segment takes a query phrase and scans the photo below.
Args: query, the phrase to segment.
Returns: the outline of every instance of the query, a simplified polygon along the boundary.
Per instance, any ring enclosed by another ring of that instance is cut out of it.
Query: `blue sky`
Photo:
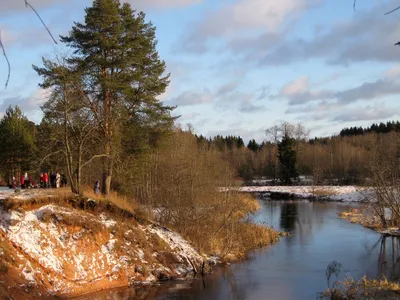
[[[398,19],[400,12],[385,16],[385,12],[395,7],[398,2],[393,0],[382,1],[360,0],[354,13],[351,0],[281,0],[277,1],[253,0],[129,0],[133,7],[146,12],[148,20],[153,22],[157,28],[158,48],[161,58],[165,60],[171,76],[171,85],[161,98],[166,104],[179,106],[174,113],[181,116],[178,122],[185,126],[189,123],[193,125],[196,132],[207,136],[232,134],[241,135],[246,141],[253,138],[260,142],[265,139],[264,130],[283,121],[302,123],[311,130],[311,136],[332,135],[344,127],[369,125],[374,122],[400,119],[400,102],[397,98],[400,91],[400,48],[393,45],[400,40]],[[0,88],[0,116],[8,106],[18,104],[29,118],[39,123],[41,118],[40,105],[46,101],[49,93],[38,88],[39,78],[31,68],[32,64],[41,64],[41,56],[53,57],[57,51],[67,51],[63,45],[54,45],[35,15],[24,6],[24,0],[1,0],[0,11],[0,23],[1,37],[12,66],[11,80],[7,89]],[[30,0],[55,36],[66,35],[74,21],[83,21],[84,8],[91,5],[90,0]],[[0,83],[5,83],[7,75],[6,61],[0,56]]]

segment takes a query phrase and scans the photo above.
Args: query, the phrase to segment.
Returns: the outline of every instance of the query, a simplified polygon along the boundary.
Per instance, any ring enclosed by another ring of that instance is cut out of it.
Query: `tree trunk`
[[[113,169],[113,159],[111,145],[111,141],[107,141],[105,152],[107,156],[105,160],[102,179],[102,194],[107,196],[110,192],[111,188],[111,184]]]

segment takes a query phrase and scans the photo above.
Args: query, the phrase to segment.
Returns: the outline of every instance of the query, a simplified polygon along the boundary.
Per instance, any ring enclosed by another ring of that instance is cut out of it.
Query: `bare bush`
[[[373,158],[370,162],[370,171],[373,184],[377,197],[377,201],[372,203],[372,207],[374,212],[381,220],[382,227],[386,228],[400,225],[400,133],[391,133],[389,139],[384,139],[378,136],[373,151]]]
[[[220,187],[230,187],[234,185],[234,171],[227,162],[222,159],[219,151],[212,149],[204,149],[198,146],[196,139],[190,132],[184,132],[178,130],[171,135],[163,148],[150,154],[145,157],[127,162],[128,168],[136,171],[128,181],[133,186],[135,195],[141,202],[154,208],[157,220],[162,224],[172,227],[191,241],[199,251],[218,254],[225,257],[237,258],[243,256],[247,250],[263,245],[267,245],[277,240],[277,232],[264,229],[257,229],[256,225],[245,222],[247,216],[258,209],[258,204],[256,200],[232,191],[220,192]]]

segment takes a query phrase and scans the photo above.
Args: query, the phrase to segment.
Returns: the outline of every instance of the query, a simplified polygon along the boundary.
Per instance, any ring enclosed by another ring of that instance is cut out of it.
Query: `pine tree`
[[[247,146],[248,149],[254,152],[256,152],[260,149],[260,145],[253,139],[251,140],[250,140]]]
[[[278,151],[279,165],[280,179],[282,183],[287,184],[291,184],[293,178],[298,178],[298,173],[296,167],[297,154],[295,150],[296,141],[287,134],[285,134],[281,142],[278,143]]]
[[[120,0],[95,0],[91,7],[86,8],[85,23],[75,23],[68,36],[61,37],[62,42],[74,50],[74,56],[68,60],[70,70],[78,74],[82,79],[83,84],[80,88],[85,100],[85,106],[90,110],[102,136],[105,157],[103,171],[103,193],[109,194],[115,159],[120,148],[120,140],[118,136],[122,132],[124,124],[132,119],[138,120],[151,126],[171,126],[173,119],[170,114],[173,108],[164,105],[156,98],[164,93],[169,83],[169,75],[165,75],[166,65],[159,57],[156,49],[155,28],[150,22],[146,22],[144,13],[134,11],[128,2],[121,5]]]
[[[0,159],[2,163],[2,166],[8,178],[15,176],[24,171],[27,171],[31,168],[36,148],[35,145],[35,127],[34,123],[29,121],[23,114],[21,110],[18,106],[12,107],[10,105],[0,123]]]

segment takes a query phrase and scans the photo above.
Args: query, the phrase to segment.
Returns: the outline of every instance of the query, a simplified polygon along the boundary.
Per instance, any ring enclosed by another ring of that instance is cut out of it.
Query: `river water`
[[[318,293],[327,289],[326,268],[333,261],[339,262],[343,267],[338,279],[347,275],[359,280],[364,274],[371,278],[376,278],[383,275],[392,280],[400,280],[400,243],[398,239],[388,237],[383,239],[380,234],[356,224],[338,218],[337,213],[349,209],[359,204],[328,203],[301,201],[276,201],[260,200],[261,208],[254,217],[254,221],[272,226],[290,233],[290,237],[283,238],[278,244],[252,253],[249,259],[241,263],[217,268],[211,275],[189,281],[180,281],[164,283],[157,286],[128,288],[103,292],[82,299],[234,299],[280,299],[285,300],[318,299]],[[337,280],[333,275],[331,281]]]

